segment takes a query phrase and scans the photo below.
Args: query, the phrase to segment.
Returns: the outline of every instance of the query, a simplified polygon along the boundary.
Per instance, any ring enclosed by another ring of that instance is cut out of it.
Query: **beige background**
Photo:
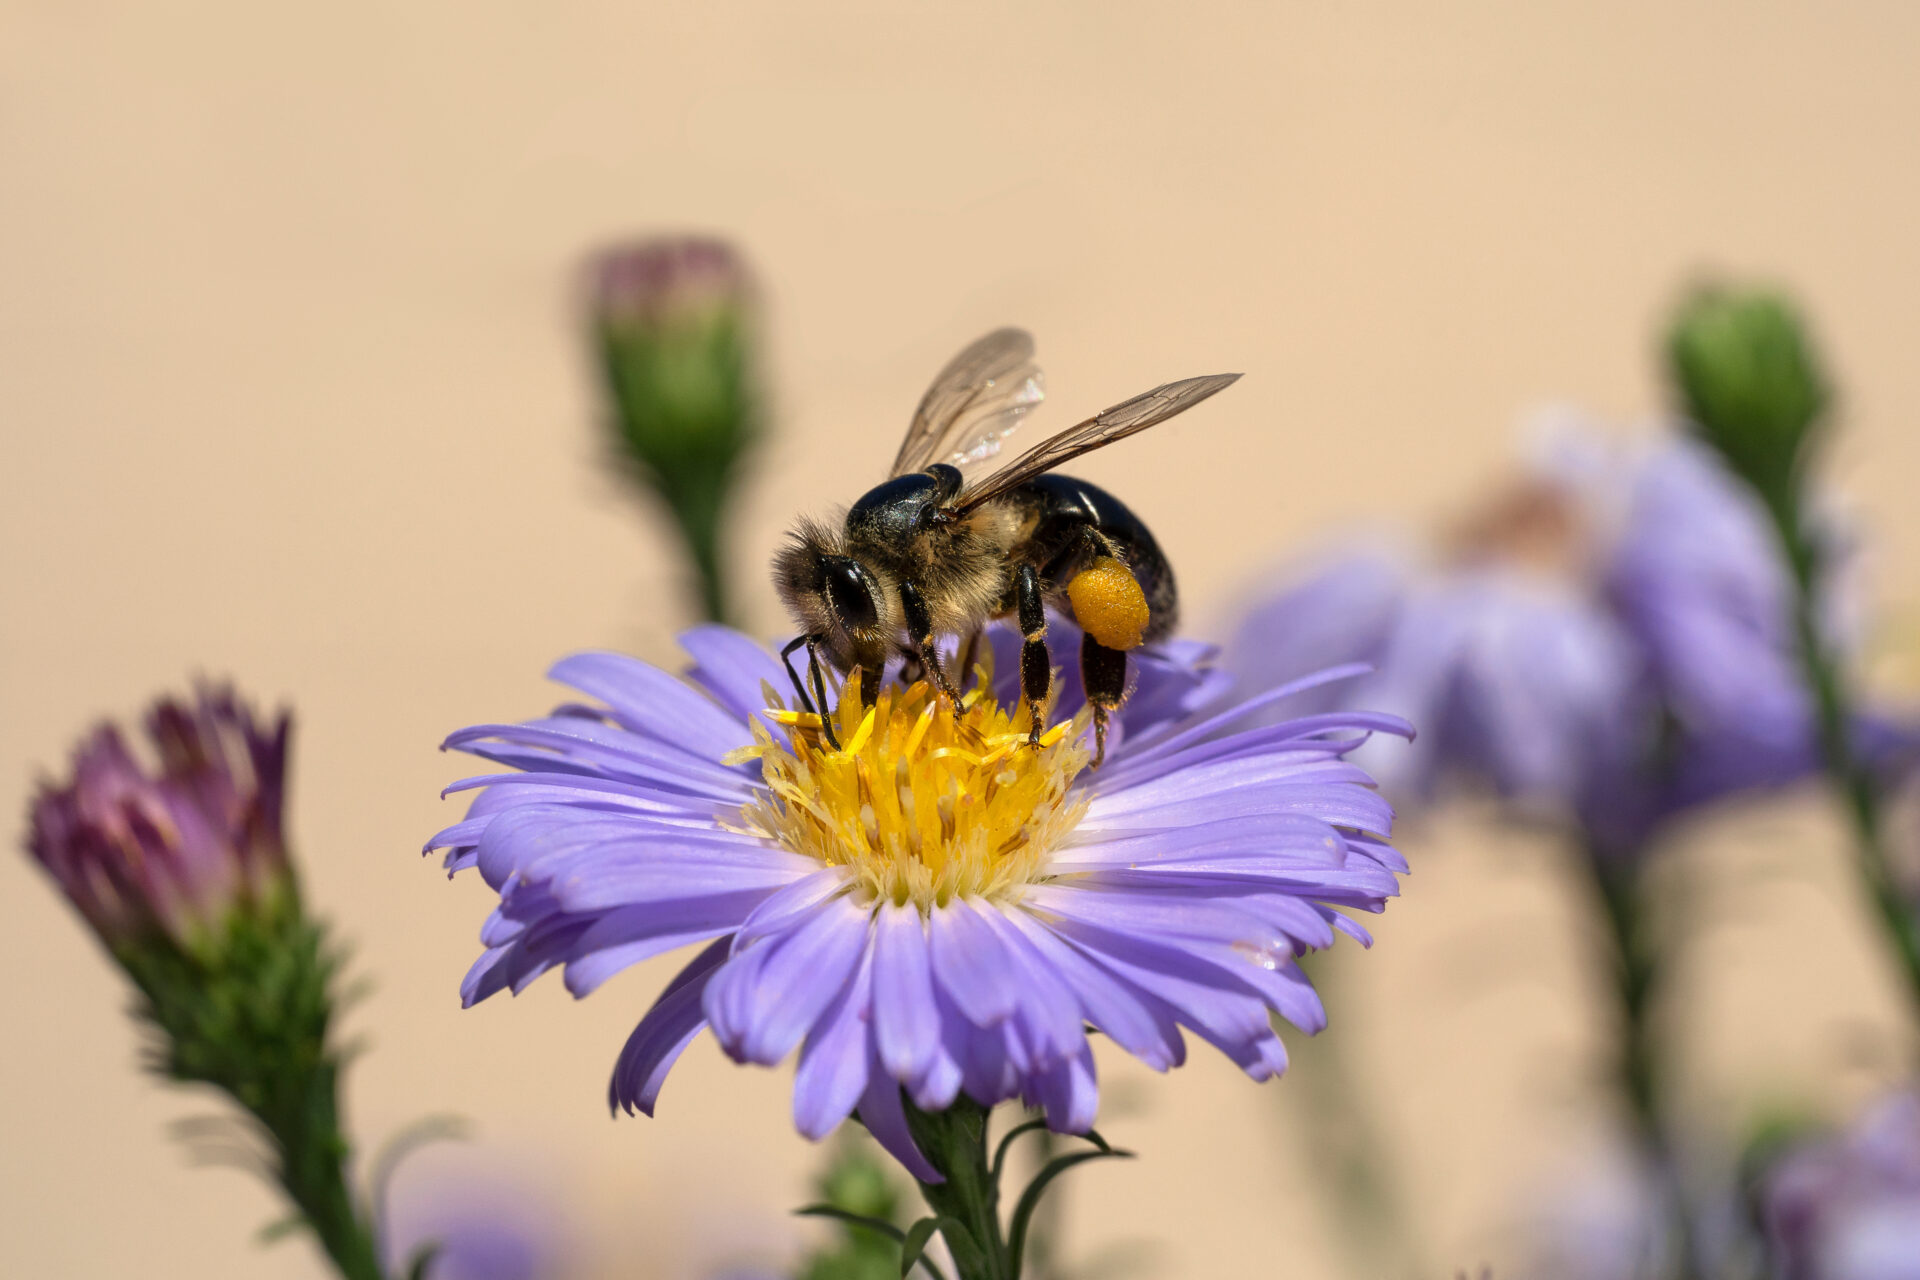
[[[435,794],[461,767],[433,746],[453,726],[545,709],[544,664],[573,647],[616,645],[662,660],[686,614],[662,531],[604,478],[569,307],[570,273],[585,246],[633,230],[712,227],[745,243],[769,285],[779,429],[750,486],[734,558],[756,630],[779,625],[760,567],[794,511],[851,497],[876,475],[925,379],[961,341],[1008,320],[1039,333],[1057,415],[1094,408],[1168,377],[1232,367],[1249,375],[1228,397],[1085,468],[1148,515],[1183,575],[1194,632],[1216,632],[1257,570],[1334,527],[1371,518],[1439,519],[1505,465],[1517,415],[1549,397],[1631,421],[1659,403],[1649,358],[1653,325],[1689,272],[1717,265],[1791,281],[1817,315],[1847,390],[1836,480],[1872,532],[1895,647],[1912,634],[1920,389],[1920,11],[1910,5],[1658,4],[1408,6],[599,2],[268,5],[6,0],[0,8],[0,813],[21,813],[29,783],[89,721],[206,671],[299,707],[294,823],[312,891],[378,984],[348,1022],[373,1048],[352,1074],[352,1121],[369,1146],[425,1111],[474,1117],[479,1143],[427,1157],[403,1181],[419,1196],[472,1163],[536,1187],[580,1240],[581,1274],[676,1278],[789,1247],[814,1150],[790,1131],[785,1073],[730,1069],[705,1042],[689,1054],[655,1121],[608,1121],[601,1092],[617,1044],[669,970],[662,961],[575,1005],[555,982],[463,1014],[455,997],[487,896],[476,880],[449,884],[413,850],[459,807]],[[1550,845],[1458,814],[1405,832],[1416,872],[1373,953],[1342,964],[1331,1043],[1385,1138],[1398,1235],[1355,1273],[1443,1276],[1484,1263],[1515,1273],[1519,1224],[1553,1176],[1598,1143],[1596,981]],[[163,1126],[207,1107],[138,1077],[122,988],[26,864],[3,858],[0,958],[0,1276],[318,1276],[305,1245],[253,1246],[272,1201],[238,1173],[188,1171]],[[1900,1048],[1888,985],[1828,859],[1833,830],[1812,802],[1717,821],[1681,872],[1702,879],[1686,962],[1686,1078],[1703,1122],[1802,1088],[1838,1107],[1886,1077]],[[1149,1158],[1082,1174],[1070,1190],[1073,1252],[1126,1237],[1155,1276],[1336,1275],[1342,1264],[1303,1077],[1258,1090],[1206,1052],[1165,1081],[1109,1062],[1109,1132]]]

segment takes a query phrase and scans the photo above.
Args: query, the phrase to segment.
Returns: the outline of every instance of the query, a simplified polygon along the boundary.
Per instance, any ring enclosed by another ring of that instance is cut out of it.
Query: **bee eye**
[[[867,631],[877,626],[878,616],[870,576],[858,562],[848,557],[833,557],[826,560],[824,567],[825,588],[836,617],[846,629],[856,631]]]

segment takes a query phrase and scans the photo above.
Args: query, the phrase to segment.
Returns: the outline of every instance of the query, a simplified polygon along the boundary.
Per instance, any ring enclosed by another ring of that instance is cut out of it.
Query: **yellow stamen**
[[[826,745],[818,716],[774,710],[766,717],[786,730],[778,737],[755,723],[755,744],[728,755],[729,762],[760,759],[766,790],[740,812],[743,827],[829,865],[849,867],[867,897],[930,908],[964,896],[1007,902],[1044,875],[1051,852],[1078,821],[1085,804],[1069,787],[1091,758],[1082,740],[1086,716],[1048,728],[1036,750],[1028,742],[1028,721],[1023,707],[1002,708],[983,686],[962,699],[957,713],[923,680],[911,686],[882,688],[875,706],[862,715],[857,686],[849,682],[833,715],[842,751]]]

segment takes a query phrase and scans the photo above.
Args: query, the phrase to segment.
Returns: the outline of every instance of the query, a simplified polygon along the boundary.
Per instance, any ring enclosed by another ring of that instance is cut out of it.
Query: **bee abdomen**
[[[1046,588],[1058,606],[1075,606],[1070,587],[1076,578],[1090,571],[1104,554],[1121,560],[1137,583],[1148,614],[1135,643],[1149,643],[1172,633],[1178,621],[1178,594],[1174,573],[1147,526],[1118,498],[1091,483],[1052,472],[1035,478],[1022,488],[1019,496],[1035,506],[1037,518],[1027,552],[1040,567]],[[1137,603],[1117,583],[1083,583],[1081,594],[1097,617],[1084,620],[1116,639],[1129,639]]]

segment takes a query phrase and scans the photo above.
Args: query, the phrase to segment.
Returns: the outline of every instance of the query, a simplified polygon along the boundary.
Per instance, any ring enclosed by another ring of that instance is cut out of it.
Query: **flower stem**
[[[1629,1104],[1638,1145],[1661,1183],[1658,1189],[1665,1209],[1670,1240],[1666,1251],[1672,1262],[1664,1272],[1678,1280],[1693,1280],[1704,1273],[1695,1253],[1696,1238],[1677,1160],[1662,1114],[1657,1037],[1653,1016],[1653,1000],[1660,976],[1658,949],[1649,932],[1639,899],[1638,858],[1631,853],[1601,848],[1591,841],[1578,860],[1591,872],[1593,886],[1616,954],[1612,970],[1622,1033],[1617,1068],[1621,1090]]]
[[[1347,1060],[1342,1037],[1325,1035],[1309,1040],[1277,1025],[1295,1062],[1289,1076],[1303,1126],[1302,1136],[1311,1160],[1326,1171],[1318,1183],[1337,1214],[1348,1271],[1358,1277],[1412,1274],[1416,1269],[1410,1255],[1408,1215],[1401,1211],[1387,1172],[1379,1163],[1385,1143],[1380,1142],[1377,1123],[1358,1090],[1354,1064]],[[1321,996],[1323,1005],[1334,1006],[1340,993],[1343,952],[1330,950],[1310,953],[1298,962]]]
[[[712,485],[683,483],[674,494],[673,507],[697,576],[701,611],[706,621],[723,625],[730,623],[724,565],[720,545],[728,479],[722,475],[713,478]]]
[[[277,1083],[274,1097],[251,1109],[272,1138],[278,1157],[277,1179],[344,1280],[382,1280],[384,1274],[372,1233],[363,1221],[345,1172],[350,1148],[341,1134],[337,1115],[337,1064],[327,1059],[302,1078]]]
[[[1012,1280],[1018,1273],[1018,1260],[1011,1258],[998,1217],[998,1188],[988,1157],[987,1137],[989,1110],[962,1095],[944,1112],[924,1112],[907,1103],[908,1124],[916,1142],[945,1180],[941,1183],[919,1183],[923,1196],[935,1215],[959,1224],[970,1239],[958,1240],[942,1225],[959,1280]]]
[[[1768,499],[1767,507],[1793,579],[1792,623],[1804,679],[1814,701],[1823,765],[1832,785],[1844,803],[1853,835],[1856,870],[1901,971],[1913,1009],[1920,1015],[1920,913],[1904,896],[1890,864],[1883,828],[1879,780],[1855,752],[1852,735],[1853,709],[1840,662],[1827,643],[1819,623],[1818,600],[1823,563],[1819,545],[1807,533],[1796,496],[1791,493]]]
[[[375,1234],[347,1178],[350,1149],[340,1122],[337,1091],[342,1057],[329,1043],[338,957],[327,944],[323,928],[304,915],[292,889],[252,912],[236,912],[221,935],[195,951],[156,941],[130,943],[117,954],[143,996],[141,1012],[160,1034],[162,1046],[153,1063],[155,1071],[177,1081],[210,1084],[228,1095],[256,1120],[270,1147],[266,1170],[284,1191],[303,1225],[310,1229],[343,1280],[384,1280]]]

